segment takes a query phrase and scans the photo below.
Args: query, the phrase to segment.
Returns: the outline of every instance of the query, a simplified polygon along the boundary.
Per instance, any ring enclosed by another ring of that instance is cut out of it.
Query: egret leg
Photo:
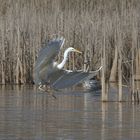
[[[56,99],[56,97],[53,93],[49,94],[55,99]]]
[[[44,85],[39,85],[38,89],[41,91],[45,92],[45,90],[44,87],[43,89]]]
[[[46,92],[54,98],[56,99],[56,96],[53,94],[51,89],[49,85],[39,85],[38,89],[43,92]]]
[[[56,97],[53,93],[53,89],[48,85],[46,85],[46,93],[47,91],[49,95],[51,95],[55,100],[56,98]]]

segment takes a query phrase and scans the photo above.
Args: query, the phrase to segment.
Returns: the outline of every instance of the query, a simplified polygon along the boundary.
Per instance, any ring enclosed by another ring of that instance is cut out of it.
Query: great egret
[[[57,56],[64,43],[65,40],[62,36],[61,38],[57,38],[52,40],[45,44],[45,48],[44,46],[40,51],[35,65],[34,72],[34,80],[35,84],[39,86],[39,89],[44,91],[44,87],[47,88],[48,86],[52,89],[57,90],[73,86],[89,77],[92,77],[97,74],[97,73],[101,68],[101,67],[97,70],[93,72],[75,71],[65,70],[64,67],[65,64],[68,59],[68,56],[70,52],[74,52],[81,53],[81,52],[71,47],[67,48],[64,53],[64,57],[61,63],[59,64],[56,62],[54,62],[55,57]]]

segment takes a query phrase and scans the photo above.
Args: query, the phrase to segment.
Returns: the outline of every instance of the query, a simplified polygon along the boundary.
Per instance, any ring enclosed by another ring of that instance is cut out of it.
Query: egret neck
[[[61,63],[57,65],[58,70],[59,69],[62,69],[63,68],[65,64],[68,59],[68,54],[70,51],[68,48],[66,51],[65,49],[64,56],[64,57]]]

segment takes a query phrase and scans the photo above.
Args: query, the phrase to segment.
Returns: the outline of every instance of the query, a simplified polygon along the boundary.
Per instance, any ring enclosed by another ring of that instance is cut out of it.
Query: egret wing
[[[59,70],[54,73],[52,73],[49,77],[49,81],[50,85],[52,85],[61,77],[68,73],[68,72],[62,69],[63,70]]]
[[[42,81],[42,77],[44,77],[43,73],[44,75],[44,73],[47,74],[48,70],[51,67],[49,67],[53,62],[55,58],[58,54],[60,50],[64,43],[65,39],[63,38],[56,38],[58,39],[54,39],[50,41],[47,43],[45,43],[45,47],[42,48],[39,52],[38,58],[37,58],[34,70],[34,80],[35,84],[37,84],[41,82]]]
[[[56,38],[58,39],[54,39],[50,41],[47,43],[45,43],[45,47],[42,48],[39,52],[38,58],[37,59],[35,68],[36,67],[40,67],[42,65],[47,65],[45,64],[53,62],[54,58],[58,55],[59,52],[61,47],[63,46],[65,39],[63,38]]]
[[[79,83],[83,81],[87,78],[97,75],[97,72],[93,73],[86,72],[80,71],[72,71],[74,72],[70,72],[66,73],[57,79],[52,85],[53,88],[57,89],[61,89],[70,87]]]

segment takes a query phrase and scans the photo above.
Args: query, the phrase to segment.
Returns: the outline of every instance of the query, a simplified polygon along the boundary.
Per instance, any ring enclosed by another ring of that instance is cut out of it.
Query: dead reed
[[[119,85],[119,101],[122,101],[122,83],[129,83],[130,79],[133,92],[135,88],[134,80],[136,75],[140,75],[140,69],[139,65],[140,59],[140,50],[139,46],[140,42],[140,4],[139,0],[40,0],[0,0],[1,3],[0,8],[0,84],[13,83],[31,83],[32,81],[33,69],[37,55],[42,43],[46,38],[48,39],[58,36],[64,36],[66,39],[65,48],[70,46],[81,49],[85,54],[77,59],[75,55],[71,55],[66,67],[70,69],[77,69],[81,68],[85,70],[93,70],[100,66],[101,62],[104,67],[102,73],[102,84],[105,83],[101,92],[106,93],[109,81],[118,81]],[[107,95],[103,95],[101,100],[107,100]],[[58,58],[60,60],[62,55],[61,53]],[[87,60],[90,67],[87,66]]]

